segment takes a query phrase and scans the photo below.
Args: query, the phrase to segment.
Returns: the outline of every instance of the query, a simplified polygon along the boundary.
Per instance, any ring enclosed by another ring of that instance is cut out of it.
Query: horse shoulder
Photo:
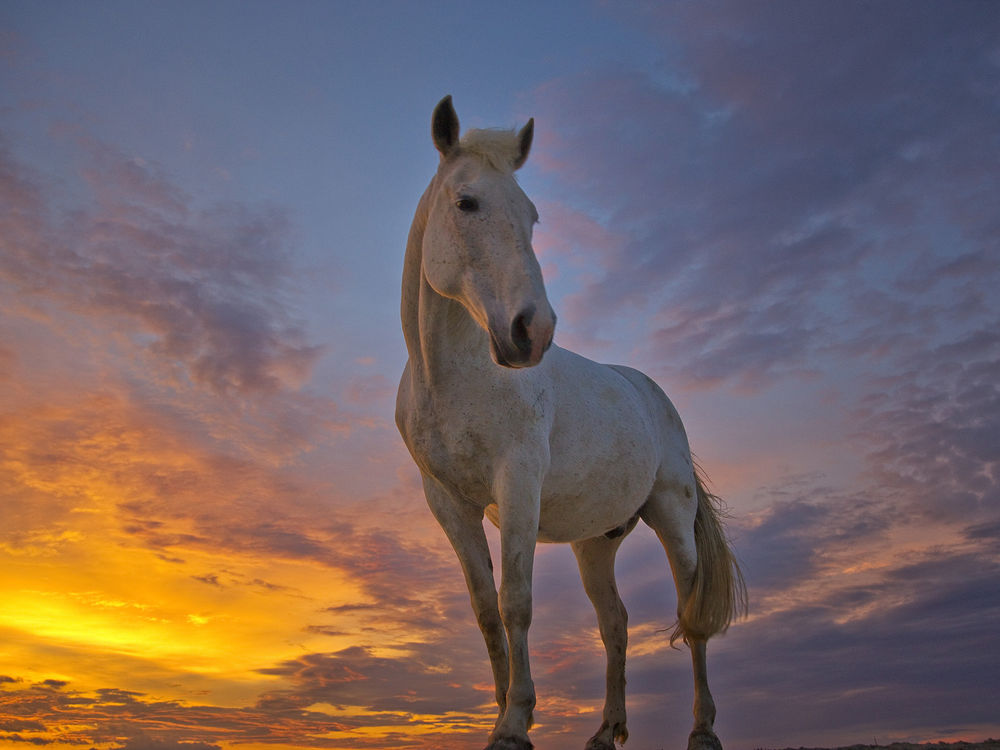
[[[432,388],[423,383],[420,378],[411,376],[409,363],[401,380],[396,402],[396,422],[405,444],[422,472],[439,480],[468,498],[487,502],[499,473],[529,473],[541,475],[547,466],[548,447],[545,437],[548,432],[547,419],[552,411],[548,396],[549,390],[540,384],[539,372],[532,370],[512,372],[495,370],[495,378],[472,377],[455,379]]]

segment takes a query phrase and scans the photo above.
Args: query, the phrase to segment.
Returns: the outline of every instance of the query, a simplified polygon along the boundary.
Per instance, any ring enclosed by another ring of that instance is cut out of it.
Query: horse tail
[[[671,646],[680,637],[688,644],[691,639],[703,640],[726,631],[733,620],[746,615],[748,610],[748,600],[745,580],[722,524],[725,513],[722,500],[707,489],[700,471],[696,468],[695,472],[697,499],[697,508],[694,531],[697,560],[692,589],[670,638]]]

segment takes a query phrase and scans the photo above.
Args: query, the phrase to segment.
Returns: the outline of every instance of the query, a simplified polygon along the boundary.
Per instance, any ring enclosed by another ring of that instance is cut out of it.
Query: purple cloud
[[[0,277],[13,291],[21,312],[32,309],[117,321],[123,335],[152,354],[166,370],[179,364],[178,374],[217,393],[272,393],[304,384],[321,349],[308,343],[302,325],[293,318],[288,299],[292,279],[287,220],[280,211],[225,204],[201,209],[154,166],[128,159],[106,145],[83,140],[86,162],[81,174],[94,199],[68,210],[49,197],[57,192],[52,185],[1,153],[0,192],[13,198],[1,220]]]
[[[705,4],[650,9],[646,29],[661,39],[673,67],[667,70],[586,73],[552,82],[535,92],[542,140],[542,173],[552,190],[603,217],[604,231],[622,238],[592,269],[595,277],[565,300],[565,319],[575,333],[614,339],[614,327],[645,317],[646,343],[636,348],[653,363],[671,360],[658,374],[687,388],[730,382],[757,389],[789,375],[810,375],[818,360],[858,346],[871,314],[871,295],[901,306],[901,314],[942,328],[962,311],[947,309],[942,298],[961,287],[981,308],[966,305],[965,313],[982,323],[987,289],[997,280],[995,212],[990,198],[1000,188],[994,168],[997,73],[990,39],[974,3],[942,24],[930,5],[865,7],[865,23],[843,8],[807,3],[794,7]],[[935,287],[930,296],[914,296],[920,285]]]
[[[1000,412],[996,329],[1000,329],[1000,230],[994,200],[999,193],[997,16],[980,3],[965,3],[942,15],[937,5],[693,3],[642,7],[633,17],[664,56],[658,65],[586,71],[552,81],[534,91],[532,110],[539,124],[534,194],[554,195],[561,206],[541,215],[542,258],[550,250],[560,265],[553,286],[563,331],[556,336],[601,357],[637,364],[693,405],[707,438],[754,433],[746,418],[802,423],[792,436],[776,436],[768,461],[807,459],[830,467],[819,473],[793,466],[771,474],[764,487],[740,486],[734,532],[758,614],[718,643],[720,705],[736,706],[729,725],[745,746],[777,745],[822,724],[880,729],[872,707],[890,701],[905,726],[928,726],[921,716],[959,680],[966,661],[959,650],[921,661],[921,643],[954,618],[956,641],[991,650],[984,627],[997,603],[986,591],[994,575]],[[641,629],[662,619],[661,583],[638,575],[622,585],[639,603],[630,622]],[[640,706],[666,688],[653,660],[642,658],[628,678]],[[953,729],[990,718],[980,694],[972,689],[948,714]],[[943,686],[935,698],[905,706],[897,691],[930,681]],[[804,696],[793,726],[772,718],[779,696]],[[660,560],[653,544],[640,557],[651,570]],[[655,731],[649,714],[643,714],[636,731]],[[841,452],[857,457],[858,465],[832,459]],[[563,273],[573,256],[582,269]],[[775,435],[762,424],[759,440]],[[550,238],[572,237],[569,247]]]
[[[560,317],[559,341],[593,355],[641,366],[682,402],[696,452],[716,452],[736,516],[730,526],[752,590],[753,617],[710,645],[722,739],[736,748],[847,741],[856,736],[968,731],[996,721],[986,697],[997,692],[997,502],[1000,222],[997,210],[998,16],[987,3],[940,4],[696,3],[618,6],[612,15],[642,34],[644,64],[574,69],[527,96],[538,124],[536,147],[522,178],[543,214],[536,243]],[[212,707],[160,699],[118,686],[86,693],[62,679],[36,683],[0,677],[4,739],[40,743],[55,732],[66,743],[200,750],[228,743],[354,747],[480,746],[492,720],[489,669],[457,563],[423,506],[414,471],[390,426],[395,373],[351,345],[356,370],[338,360],[324,384],[365,417],[348,422],[327,398],[308,390],[322,355],[298,309],[297,233],[284,210],[239,203],[204,205],[165,169],[63,126],[59,143],[75,168],[55,178],[6,155],[0,158],[0,376],[7,393],[0,443],[5,473],[3,544],[17,553],[51,555],[99,475],[102,529],[183,569],[182,581],[204,592],[311,595],[205,559],[306,562],[347,575],[360,589],[359,601],[316,609],[290,629],[339,643],[258,667],[275,685],[242,707]],[[546,547],[538,554],[532,646],[539,697],[538,746],[579,747],[598,725],[604,666],[593,615],[568,550]],[[634,637],[628,667],[631,745],[658,747],[682,740],[690,724],[690,659],[665,647],[674,607],[668,564],[656,538],[640,528],[622,549],[617,570]],[[368,149],[327,164],[364,164],[362,183],[323,174],[335,195],[359,190],[388,226],[385,173],[368,167]],[[346,294],[341,310],[361,309],[351,340],[399,337]],[[376,243],[370,227],[352,226],[352,248]],[[261,160],[261,172],[290,162],[276,150]],[[395,309],[394,280],[377,310]],[[361,717],[339,706],[367,706]]]

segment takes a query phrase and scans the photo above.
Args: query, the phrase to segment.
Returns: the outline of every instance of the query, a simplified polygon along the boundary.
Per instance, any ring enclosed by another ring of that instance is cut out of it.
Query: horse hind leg
[[[689,737],[688,750],[721,750],[722,746],[714,731],[716,709],[707,680],[706,642],[711,636],[725,631],[732,620],[746,609],[746,591],[742,576],[723,531],[716,503],[718,499],[706,490],[700,477],[694,473],[687,482],[658,481],[640,516],[656,533],[667,554],[678,595],[678,624],[671,636],[671,643],[681,637],[691,649],[694,684],[694,726]]]
[[[617,550],[628,531],[634,526],[635,520],[619,534],[602,536],[573,543],[572,548],[576,556],[585,590],[596,611],[600,633],[607,653],[606,696],[602,723],[598,731],[587,743],[586,750],[614,750],[616,740],[623,744],[627,738],[625,702],[625,663],[627,640],[627,613],[618,593],[614,573],[614,563]]]

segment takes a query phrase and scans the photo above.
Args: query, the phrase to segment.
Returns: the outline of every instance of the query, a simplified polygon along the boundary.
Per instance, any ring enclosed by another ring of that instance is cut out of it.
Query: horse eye
[[[479,209],[479,203],[475,198],[469,197],[462,197],[456,201],[456,207],[463,212],[473,212]]]

